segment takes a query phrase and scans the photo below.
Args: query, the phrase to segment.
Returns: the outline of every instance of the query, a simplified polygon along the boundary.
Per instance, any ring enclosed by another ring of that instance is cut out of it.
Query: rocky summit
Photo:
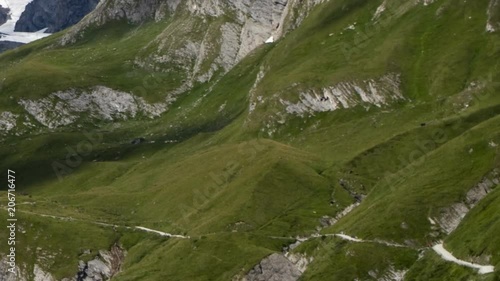
[[[9,18],[9,12],[10,10],[8,8],[4,7],[0,7],[0,25],[4,24]]]
[[[0,193],[0,281],[22,280],[65,281],[131,280],[326,281],[370,280],[385,281],[472,280],[495,281],[500,279],[500,116],[500,1],[394,0],[89,0],[82,1],[0,0],[0,50],[14,48],[0,55],[0,165],[2,171]]]
[[[0,52],[15,48],[21,45],[35,41],[62,30],[75,24],[95,8],[100,0],[69,1],[55,0],[0,0]]]

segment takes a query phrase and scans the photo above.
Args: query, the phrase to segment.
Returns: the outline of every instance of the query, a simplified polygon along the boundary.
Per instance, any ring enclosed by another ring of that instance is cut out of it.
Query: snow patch
[[[9,19],[1,26],[0,27],[0,32],[5,33],[11,33],[15,31],[15,26],[17,22],[20,18],[22,14],[25,10],[27,5],[33,1],[34,0],[0,0],[0,6],[7,8],[10,10],[9,15]]]
[[[20,18],[22,14],[25,10],[27,5],[33,1],[31,0],[0,0],[0,6],[10,9],[9,17],[7,21],[2,25],[0,27],[0,41],[9,41],[23,43],[28,43],[51,35],[52,34],[43,33],[46,29],[40,31],[35,33],[25,32],[15,32],[15,26],[17,22]]]
[[[265,42],[266,44],[273,43],[274,43],[274,36],[272,36],[268,38]]]

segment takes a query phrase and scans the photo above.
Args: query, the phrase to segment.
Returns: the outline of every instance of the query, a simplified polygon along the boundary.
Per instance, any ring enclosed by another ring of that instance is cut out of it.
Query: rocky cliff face
[[[36,32],[43,29],[46,29],[45,33],[54,33],[73,25],[80,21],[81,19],[95,8],[99,1],[100,0],[71,0],[67,1],[53,0],[35,0],[27,5],[25,10],[16,24],[15,30],[21,32]]]
[[[488,17],[486,28],[487,32],[495,32],[499,30],[500,30],[500,1],[498,0],[491,0],[489,4],[487,13]]]
[[[0,25],[4,24],[7,20],[9,15],[9,9],[8,9],[4,7],[0,6]]]
[[[500,178],[499,171],[495,169],[482,178],[481,181],[468,191],[465,198],[462,202],[458,202],[447,208],[442,208],[440,217],[435,219],[431,219],[431,224],[434,225],[438,224],[441,229],[446,233],[449,234],[457,228],[468,212],[473,208],[495,188],[500,182]]]
[[[159,1],[155,0],[140,1],[124,0],[109,0],[101,2],[93,12],[81,22],[70,30],[60,41],[61,45],[73,44],[83,35],[85,30],[93,26],[99,26],[111,21],[120,19],[135,24],[148,20],[161,21],[166,17],[174,19],[174,23],[168,25],[165,29],[153,42],[149,42],[137,56],[135,64],[139,67],[154,71],[171,68],[170,65],[174,64],[181,70],[185,83],[179,86],[178,92],[183,92],[190,89],[195,83],[202,83],[216,79],[217,74],[224,74],[251,52],[266,42],[271,43],[278,39],[289,30],[297,26],[303,18],[308,10],[321,1],[317,0],[300,1],[292,0],[269,1],[263,0],[252,1],[246,0],[214,1],[189,0],[182,2],[178,0]]]
[[[269,256],[264,259],[249,272],[244,278],[240,279],[242,281],[262,281],[266,280],[281,281],[295,281],[299,279],[303,272],[292,262],[288,259],[282,255],[276,253]]]
[[[0,53],[1,53],[8,50],[13,49],[22,45],[23,45],[23,43],[7,41],[0,41]]]
[[[181,77],[175,90],[166,94],[164,102],[156,104],[148,104],[141,98],[128,93],[119,92],[97,85],[93,88],[79,90],[65,89],[38,100],[19,99],[18,103],[27,114],[14,115],[4,111],[0,117],[0,134],[20,134],[20,127],[31,127],[40,125],[52,129],[84,121],[80,116],[88,116],[97,123],[102,120],[124,120],[141,116],[155,118],[167,110],[168,105],[180,94],[188,91],[197,84],[216,81],[252,51],[267,42],[272,43],[298,25],[308,11],[322,1],[316,0],[301,1],[293,0],[281,0],[277,1],[257,0],[204,1],[198,0],[169,0],[165,1],[155,0],[138,1],[132,0],[86,0],[77,4],[72,1],[63,3],[56,0],[44,1],[36,0],[29,4],[16,26],[17,30],[30,31],[48,28],[48,32],[56,31],[78,20],[96,4],[96,9],[68,31],[59,42],[63,45],[71,44],[79,40],[85,34],[85,30],[117,20],[126,20],[133,25],[146,21],[160,21],[167,20],[171,22],[153,41],[145,43],[143,48],[139,49],[133,61],[135,67],[154,72],[174,72]],[[103,101],[106,97],[119,103],[118,107],[106,108],[111,101]]]
[[[80,261],[78,265],[78,271],[76,275],[70,278],[63,278],[62,281],[95,281],[110,280],[112,277],[120,272],[127,252],[121,247],[115,244],[111,248],[110,250],[99,250],[97,255],[91,260],[87,262]],[[35,264],[33,266],[33,270],[28,270],[28,266],[24,263],[19,266],[16,266],[17,276],[9,272],[8,271],[9,265],[6,257],[0,258],[0,281],[24,281],[28,280],[43,281],[55,281],[56,279],[52,274],[44,270],[42,266]]]
[[[66,278],[62,281],[96,281],[109,280],[115,275],[120,272],[126,253],[121,247],[117,245],[113,245],[109,251],[105,251],[101,250],[97,256],[94,259],[87,262],[79,261],[79,270],[76,276],[72,278]]]
[[[162,113],[166,111],[167,104],[163,103],[149,104],[142,98],[134,96],[131,94],[114,90],[106,87],[99,86],[89,91],[81,91],[73,90],[54,93],[50,97],[38,100],[22,100],[19,102],[31,116],[43,125],[49,128],[55,128],[69,125],[80,119],[82,113],[92,120],[105,120],[109,121],[118,120],[125,120],[129,118],[133,118],[140,114],[151,119],[157,117]],[[0,129],[2,123],[0,118]]]

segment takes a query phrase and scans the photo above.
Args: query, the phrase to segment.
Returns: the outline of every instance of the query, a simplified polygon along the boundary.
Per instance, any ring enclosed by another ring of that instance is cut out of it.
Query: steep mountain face
[[[18,21],[24,11],[26,7],[32,0],[18,0],[14,1],[10,0],[0,0],[0,6],[8,9],[8,17],[6,21],[2,24],[0,24],[0,32],[2,35],[0,38],[0,42],[4,42],[9,41],[9,42],[28,43],[41,38],[48,36],[48,34],[15,32],[15,27],[17,21]]]
[[[0,4],[0,25],[4,24],[8,19],[9,17],[9,12],[10,10],[4,7],[3,8]]]
[[[23,45],[23,43],[14,42],[8,41],[0,41],[0,53],[8,50],[16,48]]]
[[[94,9],[100,0],[68,1],[52,0],[48,1],[44,0],[34,0],[26,6],[25,10],[17,22],[16,21],[15,31],[24,32],[36,32],[42,30],[47,33],[54,33],[60,31],[77,23],[86,15]]]
[[[175,21],[175,24],[169,24],[153,39],[146,43],[132,59],[134,66],[147,72],[151,71],[156,72],[174,71],[178,77],[161,102],[155,104],[154,114],[142,113],[156,118],[159,113],[163,113],[179,95],[188,91],[198,84],[218,80],[253,50],[265,44],[266,40],[276,41],[286,32],[297,26],[305,15],[317,2],[283,1],[244,1],[222,2],[190,1],[183,3],[179,1],[113,1],[101,3],[94,12],[62,36],[60,42],[63,46],[74,43],[90,28],[95,28],[112,21],[123,20],[135,24],[150,20],[158,23],[167,17]],[[31,127],[33,121],[50,128],[73,124],[82,118],[77,116],[84,112],[97,110],[89,108],[95,104],[106,103],[105,95],[95,95],[94,103],[89,102],[81,103],[79,95],[69,95],[61,100],[58,93],[52,93],[51,103],[47,100],[35,100],[23,99],[18,102],[25,110],[27,114],[15,115],[16,120],[25,120],[22,126],[2,126],[11,133],[21,133],[26,131],[26,127]],[[128,108],[135,107],[136,100],[142,99],[132,93],[123,93],[123,95],[113,95],[117,104],[128,105],[116,107],[119,116],[136,115],[136,110],[129,112]],[[67,109],[62,100],[78,105],[78,109]],[[88,121],[96,121],[95,114],[91,114],[84,119]],[[28,5],[28,11],[36,5],[36,1]],[[300,8],[301,12],[296,14],[289,12]],[[14,124],[4,118],[3,124]],[[48,118],[54,110],[58,113]],[[31,17],[29,12],[22,14]],[[76,89],[63,89],[70,92]],[[138,102],[144,105],[144,100]],[[102,112],[97,115],[107,114]]]
[[[48,36],[52,33],[59,31],[73,25],[79,21],[87,14],[94,9],[99,0],[71,1],[62,1],[56,0],[52,1],[28,0],[0,0],[0,52],[18,47],[18,46],[38,40]]]
[[[160,21],[166,17],[175,18],[175,24],[170,24],[151,42],[144,46],[145,52],[138,54],[134,62],[138,66],[145,69],[159,69],[174,64],[183,71],[182,75],[185,82],[177,87],[181,91],[185,91],[193,87],[196,82],[207,82],[219,73],[225,73],[253,50],[267,40],[271,42],[280,38],[283,33],[300,23],[299,15],[294,15],[290,11],[300,8],[302,18],[308,9],[318,3],[318,0],[298,1],[204,1],[192,0],[182,2],[178,0],[160,1],[152,0],[150,1],[114,1],[103,3],[97,8],[95,12],[74,28],[69,31],[61,40],[62,46],[75,42],[85,29],[93,25],[101,26],[110,21],[122,19],[135,24],[148,20]],[[155,51],[151,52],[152,47]]]
[[[79,23],[62,32],[0,56],[0,169],[16,171],[18,238],[16,271],[20,280],[242,280],[473,280],[496,281],[500,264],[500,164],[499,160],[500,128],[500,49],[498,1],[454,1],[343,0],[329,1],[104,0]],[[3,279],[16,278],[7,273],[9,249],[0,244],[0,275]],[[0,205],[8,204],[6,191],[0,191]],[[6,232],[0,232],[0,241],[8,239]],[[8,214],[0,211],[0,220],[5,221]]]
[[[488,13],[487,11],[488,16],[488,20],[486,28],[488,32],[495,32],[499,30],[500,30],[500,1],[496,0],[491,0],[488,7]]]

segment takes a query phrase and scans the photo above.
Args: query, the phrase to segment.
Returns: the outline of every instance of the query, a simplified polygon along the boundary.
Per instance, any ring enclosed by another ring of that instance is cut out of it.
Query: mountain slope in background
[[[22,44],[28,43],[49,36],[45,33],[54,33],[73,25],[79,21],[87,14],[94,9],[99,1],[97,0],[73,1],[65,1],[53,0],[47,1],[43,0],[0,0],[0,44],[2,51],[16,47]]]
[[[6,8],[2,7],[0,7],[0,25],[4,24],[9,18],[9,12],[10,10]]]
[[[97,6],[100,0],[70,1],[63,1],[53,0],[49,1],[35,0],[26,6],[25,10],[19,19],[16,23],[15,31],[24,32],[36,32],[40,30],[45,30],[46,33],[54,33],[60,31],[77,23]]]
[[[499,160],[500,129],[498,1],[405,1],[385,0],[293,1],[107,0],[72,28],[0,56],[0,167],[16,171],[18,188],[18,270],[21,280],[102,280],[434,280],[496,280],[500,279]],[[5,244],[0,247],[0,276],[8,280]],[[4,191],[0,203],[7,204]]]

